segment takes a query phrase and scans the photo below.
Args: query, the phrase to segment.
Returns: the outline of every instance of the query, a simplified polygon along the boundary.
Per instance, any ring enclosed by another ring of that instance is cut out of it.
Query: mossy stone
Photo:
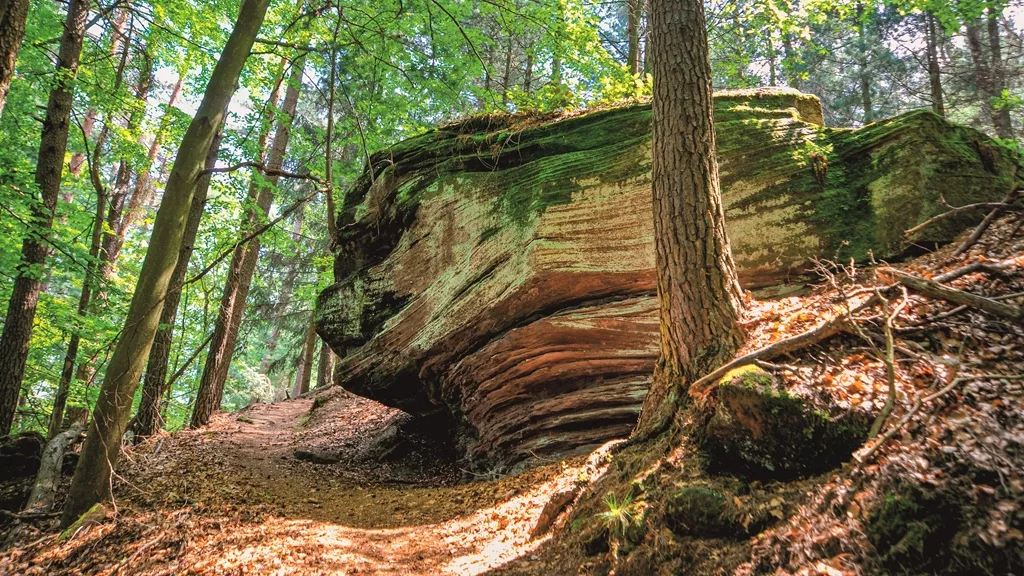
[[[679,535],[699,537],[733,537],[746,534],[738,518],[738,510],[725,494],[707,486],[688,486],[671,494],[666,507],[666,520],[671,529]]]
[[[712,471],[731,473],[755,479],[791,479],[819,473],[832,468],[849,458],[853,451],[865,441],[867,432],[866,418],[848,414],[835,418],[801,398],[775,388],[772,376],[759,368],[749,366],[729,373],[719,382],[715,403],[704,431],[702,446]]]

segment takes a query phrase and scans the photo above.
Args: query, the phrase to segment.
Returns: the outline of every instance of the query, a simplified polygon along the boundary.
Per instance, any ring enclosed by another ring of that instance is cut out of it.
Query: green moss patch
[[[748,367],[733,372],[720,382],[714,406],[710,412],[702,443],[702,450],[707,456],[711,471],[729,473],[755,479],[793,479],[819,473],[835,467],[849,458],[853,451],[865,441],[868,428],[866,418],[847,415],[835,418],[801,398],[774,388],[771,375],[755,367]]]

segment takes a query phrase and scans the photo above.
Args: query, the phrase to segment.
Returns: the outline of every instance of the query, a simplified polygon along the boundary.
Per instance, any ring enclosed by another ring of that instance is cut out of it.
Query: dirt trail
[[[115,489],[117,509],[106,522],[83,530],[69,541],[59,543],[51,530],[26,535],[19,546],[0,558],[0,573],[57,574],[352,574],[374,575],[483,574],[503,566],[514,573],[552,573],[544,564],[559,555],[545,554],[545,561],[532,554],[549,538],[529,536],[551,495],[568,490],[593,470],[597,457],[553,464],[500,480],[457,483],[457,470],[423,446],[390,463],[366,458],[367,443],[401,418],[400,413],[369,401],[332,391],[310,417],[312,398],[258,405],[239,413],[217,415],[209,427],[156,438],[128,452]],[[322,459],[339,459],[335,464],[297,460],[295,450],[308,450]]]

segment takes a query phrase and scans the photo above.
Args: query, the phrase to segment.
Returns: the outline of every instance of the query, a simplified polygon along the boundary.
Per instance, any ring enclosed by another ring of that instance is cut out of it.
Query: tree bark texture
[[[190,425],[194,428],[206,425],[214,412],[220,409],[225,384],[237,341],[251,282],[258,260],[260,241],[257,237],[235,249],[230,263],[213,336],[202,374]],[[279,170],[282,165],[290,136],[291,126],[299,96],[304,67],[304,58],[292,63],[292,71],[282,108],[282,116],[278,122],[272,146],[266,160],[266,168],[271,171]],[[258,190],[255,211],[247,211],[242,228],[243,235],[257,226],[268,213],[279,177],[269,174],[266,178],[268,185],[260,186],[258,179],[254,179],[250,194]]]
[[[643,0],[627,0],[627,28],[628,48],[627,57],[630,74],[637,75],[640,71],[641,56],[640,37],[640,23],[642,15]]]
[[[313,357],[315,353],[315,347],[317,338],[315,330],[315,325],[313,316],[311,316],[306,331],[293,390],[293,396],[296,397],[309,392],[312,377]]]
[[[1005,69],[1002,53],[999,21],[1000,13],[991,4],[988,8],[987,22],[990,58],[990,69],[992,90],[991,99],[1001,99],[1006,88]],[[996,133],[1002,139],[1013,139],[1012,121],[1009,108],[1005,105],[993,106],[993,122]]]
[[[264,19],[269,0],[244,0],[235,26],[212,73],[203,99],[180,145],[166,185],[163,200],[156,216],[149,245],[160,249],[147,251],[132,298],[123,330],[110,358],[79,463],[74,475],[61,521],[62,526],[67,527],[94,504],[110,497],[110,479],[113,466],[117,463],[121,441],[136,388],[155,336],[171,276],[177,260],[186,222],[196,185],[212,142],[224,118],[224,112]]]
[[[727,359],[740,347],[744,339],[737,322],[741,308],[741,295],[724,225],[712,114],[712,84],[703,3],[699,0],[654,0],[650,12],[654,69],[652,183],[661,349],[652,387],[641,412],[637,433],[641,436],[658,429],[670,418],[689,384]]]
[[[89,0],[71,0],[58,53],[56,77],[59,79],[51,90],[43,125],[35,178],[42,198],[33,204],[30,220],[31,229],[23,240],[22,251],[0,341],[0,436],[8,434],[12,426],[28,355],[34,319],[41,287],[42,272],[50,252],[46,239],[50,232],[59,195],[69,130],[74,91],[74,79],[77,74],[88,12]]]
[[[4,107],[14,75],[17,57],[25,32],[28,11],[30,0],[0,0],[0,117],[2,117]]]
[[[941,69],[938,54],[938,38],[934,14],[925,11],[922,16],[924,20],[929,80],[932,110],[937,114],[944,117],[945,113],[944,101],[941,80]]]
[[[335,360],[333,351],[326,343],[321,340],[318,364],[317,381],[316,388],[325,388],[330,387],[333,383],[333,371]]]

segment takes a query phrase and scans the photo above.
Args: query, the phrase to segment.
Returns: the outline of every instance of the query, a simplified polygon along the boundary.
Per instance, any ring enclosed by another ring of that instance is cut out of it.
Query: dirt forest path
[[[339,391],[323,393],[313,412],[314,398],[256,405],[238,413],[217,415],[209,427],[155,438],[129,451],[117,478],[115,508],[106,521],[86,528],[64,543],[55,544],[49,536],[0,558],[0,573],[53,574],[268,574],[450,575],[512,573],[538,574],[559,572],[548,562],[570,561],[554,553],[534,554],[549,538],[530,536],[551,496],[566,492],[595,469],[595,457],[552,464],[494,481],[457,482],[460,472],[424,444],[382,461],[367,455],[374,438],[384,437],[403,416],[398,412]]]

